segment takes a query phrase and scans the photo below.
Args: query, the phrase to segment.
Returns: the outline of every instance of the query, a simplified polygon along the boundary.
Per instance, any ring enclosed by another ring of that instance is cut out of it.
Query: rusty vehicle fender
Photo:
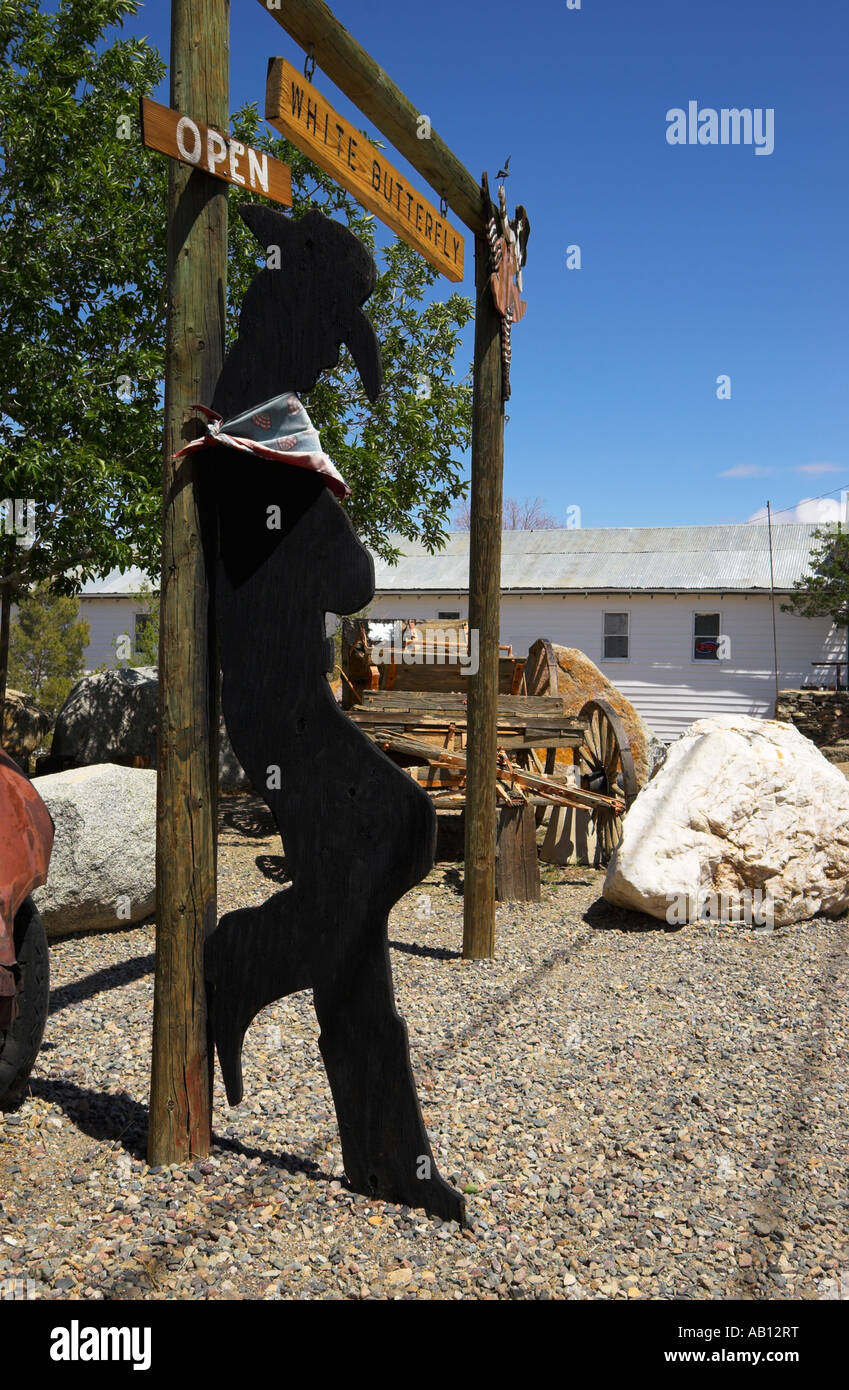
[[[15,1015],[15,998],[18,988],[15,970],[16,960],[13,929],[16,913],[32,890],[46,882],[54,835],[53,823],[47,808],[32,783],[7,754],[0,748],[0,1030],[9,1026]]]

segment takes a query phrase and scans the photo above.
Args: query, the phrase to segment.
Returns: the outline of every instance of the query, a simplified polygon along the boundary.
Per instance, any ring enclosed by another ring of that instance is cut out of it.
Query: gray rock
[[[157,667],[108,670],[83,677],[72,689],[58,717],[51,750],[51,764],[78,767],[113,762],[155,769],[157,762],[158,675]],[[227,790],[245,789],[249,785],[246,776],[234,753],[222,719],[219,725],[219,767],[220,785]]]
[[[155,900],[156,771],[124,767],[106,763],[38,778],[37,787],[55,823],[55,837],[47,883],[32,894],[51,939],[77,932],[124,928],[152,914]]]
[[[647,780],[651,780],[664,764],[668,751],[667,745],[656,736],[652,734],[650,738],[647,750],[648,776]]]
[[[49,732],[51,719],[36,703],[32,698],[19,691],[7,688],[5,705],[2,711],[2,732],[0,736],[0,743],[9,755],[27,770],[29,758]]]
[[[156,767],[156,739],[158,684],[156,668],[128,668],[96,673],[84,677],[73,687],[58,716],[51,751],[51,758],[68,760],[80,767],[120,760],[134,759],[151,768]]]

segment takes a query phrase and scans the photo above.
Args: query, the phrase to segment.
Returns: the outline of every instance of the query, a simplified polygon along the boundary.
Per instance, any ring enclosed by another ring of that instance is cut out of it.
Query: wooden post
[[[504,421],[500,320],[490,288],[490,252],[485,235],[475,238],[476,288],[469,579],[469,628],[479,634],[479,672],[469,680],[463,955],[467,958],[490,958],[494,955],[497,724]]]
[[[536,838],[535,806],[529,804],[522,806],[501,806],[497,812],[496,873],[496,896],[498,901],[540,901],[541,883]]]
[[[0,587],[0,743],[2,743],[5,719],[5,706],[8,675],[8,666],[10,635],[10,621],[12,601],[12,587],[10,582]]]
[[[193,403],[209,404],[224,358],[227,252],[227,196],[223,182],[173,159],[169,164],[168,285],[159,678],[159,736],[156,870],[157,930],[152,1070],[148,1155],[150,1164],[181,1162],[209,1152],[211,1115],[202,937],[216,922],[217,712],[217,665],[209,578],[206,573],[195,475],[203,466],[203,454],[173,461],[173,453],[199,429],[187,416]],[[172,0],[170,105],[226,132],[229,128],[229,0]]]

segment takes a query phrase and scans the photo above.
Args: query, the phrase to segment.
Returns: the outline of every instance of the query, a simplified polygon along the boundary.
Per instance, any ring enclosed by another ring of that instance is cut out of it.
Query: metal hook
[[[310,44],[307,53],[304,66],[304,75],[307,81],[312,82],[316,66],[316,61],[315,56],[314,45]]]
[[[443,192],[440,199],[440,214],[444,219],[447,215],[448,209],[447,198]]]

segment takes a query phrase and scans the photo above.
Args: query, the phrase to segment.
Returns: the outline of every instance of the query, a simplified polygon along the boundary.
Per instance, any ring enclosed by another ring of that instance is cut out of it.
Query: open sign
[[[285,206],[292,206],[291,171],[289,166],[201,122],[143,97],[141,103],[142,140],[146,146],[200,169],[209,174],[262,195]]]

